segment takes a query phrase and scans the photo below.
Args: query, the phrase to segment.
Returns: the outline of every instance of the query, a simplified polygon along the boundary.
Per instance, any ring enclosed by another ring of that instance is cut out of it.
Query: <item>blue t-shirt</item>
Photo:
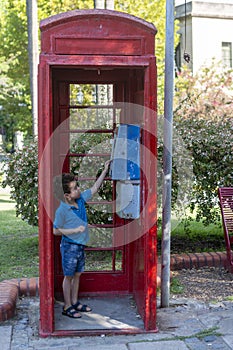
[[[62,240],[73,243],[86,245],[89,239],[88,227],[87,222],[87,215],[85,206],[85,202],[91,199],[92,195],[90,189],[87,190],[82,192],[80,198],[76,199],[76,202],[79,208],[77,208],[62,201],[61,200],[60,204],[55,213],[55,217],[53,225],[57,229],[61,228],[66,229],[76,228],[81,225],[86,227],[85,231],[77,233],[66,235],[62,234]]]

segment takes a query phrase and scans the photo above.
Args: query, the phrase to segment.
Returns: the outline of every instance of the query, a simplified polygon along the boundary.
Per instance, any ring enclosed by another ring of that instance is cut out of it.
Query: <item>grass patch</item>
[[[180,283],[178,279],[174,277],[173,279],[172,277],[170,289],[172,294],[179,294],[183,293],[184,289],[184,286]]]
[[[14,278],[29,277],[33,277],[38,276],[38,237],[17,238],[12,237],[12,238],[4,238],[4,244],[1,244],[0,253],[0,272],[1,280]]]
[[[9,195],[0,193],[0,237],[1,241],[0,250],[0,281],[6,279],[26,277],[34,277],[39,275],[38,265],[39,261],[38,252],[38,228],[29,225],[18,217],[16,217],[15,208],[15,203],[10,199]]]
[[[16,216],[15,210],[13,208],[12,210],[0,211],[0,235],[1,241],[6,236],[10,236],[19,237],[26,236],[37,235],[38,231],[38,228],[29,225],[20,218]]]
[[[173,225],[174,228],[171,233],[171,253],[174,254],[188,252],[194,252],[193,248],[195,245],[195,253],[201,252],[220,251],[225,251],[225,243],[223,231],[222,224],[221,222],[215,224],[211,224],[206,226],[201,222],[197,222],[194,220],[192,220],[187,223],[182,222]],[[158,247],[159,253],[161,250],[161,241],[162,233],[160,228],[158,235]]]

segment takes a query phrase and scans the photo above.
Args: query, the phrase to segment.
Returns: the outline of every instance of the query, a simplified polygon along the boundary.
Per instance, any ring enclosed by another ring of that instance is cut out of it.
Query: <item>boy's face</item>
[[[70,190],[70,193],[68,194],[66,194],[67,199],[70,200],[74,200],[80,197],[81,192],[76,181],[72,181],[72,183],[71,181],[69,186]]]

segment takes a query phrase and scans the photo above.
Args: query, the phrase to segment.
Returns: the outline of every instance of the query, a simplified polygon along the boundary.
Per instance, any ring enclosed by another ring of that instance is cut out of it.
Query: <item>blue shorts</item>
[[[64,276],[73,276],[77,272],[83,272],[85,267],[85,255],[84,246],[63,241],[60,246],[61,253],[62,257],[62,265]]]

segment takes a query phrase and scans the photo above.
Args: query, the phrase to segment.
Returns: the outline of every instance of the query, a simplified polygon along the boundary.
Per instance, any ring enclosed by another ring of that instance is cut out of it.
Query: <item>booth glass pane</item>
[[[90,250],[86,251],[86,259],[85,270],[86,272],[91,271],[96,271],[101,272],[99,271],[116,272],[122,272],[123,270],[123,252],[120,250],[115,251],[107,250],[99,250],[93,251]]]
[[[70,84],[70,106],[75,106],[80,105],[84,106],[103,105],[112,105],[113,103],[113,85],[111,84]]]
[[[88,179],[92,180],[93,178],[94,182],[100,174],[104,168],[104,165],[106,161],[110,158],[110,155],[102,156],[103,155],[95,156],[89,156],[85,155],[87,156],[71,156],[70,159],[70,172],[74,174],[77,174],[80,179]],[[93,182],[92,185],[94,184]]]
[[[70,130],[91,129],[112,129],[113,127],[113,120],[114,112],[113,108],[96,108],[94,107],[90,108],[86,108],[74,107],[70,109],[69,119],[70,123]]]
[[[82,132],[84,133],[70,133],[69,138],[70,150],[70,154],[88,154],[86,153],[93,154],[104,154],[109,153],[109,155],[111,154],[112,144],[112,132],[106,133],[88,133]]]
[[[113,244],[112,239],[113,234],[113,230],[112,228],[98,227],[90,227],[89,230],[90,239],[88,243],[88,247],[97,248],[111,248]]]
[[[90,225],[97,225],[95,224],[102,225],[112,225],[113,221],[113,211],[112,204],[110,203],[100,202],[104,199],[99,196],[100,195],[95,195],[92,200],[101,201],[98,203],[91,203],[91,202],[86,205],[87,208],[89,221],[88,221]],[[99,232],[99,228],[97,228],[96,232]],[[94,229],[93,232],[95,231]]]
[[[116,126],[119,126],[120,122],[121,115],[122,113],[122,109],[120,108],[116,108],[115,111],[115,122]]]

